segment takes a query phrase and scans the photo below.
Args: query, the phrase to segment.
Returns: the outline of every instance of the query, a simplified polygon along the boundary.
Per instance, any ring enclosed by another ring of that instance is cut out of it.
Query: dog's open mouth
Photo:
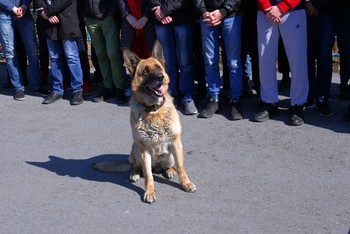
[[[164,85],[162,84],[158,84],[157,86],[151,87],[149,86],[145,87],[145,91],[150,95],[157,97],[163,97],[164,95]]]

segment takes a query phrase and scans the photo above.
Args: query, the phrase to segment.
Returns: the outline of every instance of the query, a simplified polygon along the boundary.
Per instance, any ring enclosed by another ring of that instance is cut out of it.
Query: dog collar
[[[161,108],[164,104],[165,103],[165,99],[163,96],[163,100],[160,105],[156,105],[148,106],[144,103],[141,103],[141,104],[144,108],[145,112],[154,112]]]

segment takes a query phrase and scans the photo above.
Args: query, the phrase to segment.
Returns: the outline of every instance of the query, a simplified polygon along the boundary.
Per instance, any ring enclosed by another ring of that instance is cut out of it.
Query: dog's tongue
[[[155,89],[158,93],[163,94],[164,92],[164,86],[161,84],[159,85],[155,87],[154,86],[154,91]]]

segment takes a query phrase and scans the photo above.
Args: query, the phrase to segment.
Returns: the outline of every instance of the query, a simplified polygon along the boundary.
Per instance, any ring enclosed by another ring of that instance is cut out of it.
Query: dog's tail
[[[92,164],[92,167],[97,170],[101,171],[106,172],[116,173],[127,172],[131,171],[131,165],[129,161],[120,161],[116,162],[100,162]]]

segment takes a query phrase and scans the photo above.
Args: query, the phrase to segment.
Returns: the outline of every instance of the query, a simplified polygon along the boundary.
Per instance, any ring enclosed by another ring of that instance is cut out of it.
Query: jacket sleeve
[[[188,0],[170,0],[162,1],[162,2],[158,0],[151,0],[153,6],[160,6],[161,11],[162,11],[165,16],[168,16],[175,11],[181,8],[183,4],[184,1],[190,1]]]
[[[6,10],[10,12],[12,11],[13,7],[15,7],[15,4],[12,2],[8,0],[1,0],[0,3],[0,8]]]
[[[68,7],[73,1],[77,1],[75,0],[56,0],[51,2],[53,3],[50,5],[46,5],[46,7],[44,7],[44,11],[47,16],[50,17],[56,15]]]
[[[285,13],[294,8],[299,4],[301,0],[282,0],[281,2],[277,4],[277,5],[283,13]],[[271,7],[269,0],[257,0],[258,9],[264,12],[264,13],[268,13],[264,10]]]
[[[220,11],[223,15],[225,17],[229,14],[231,14],[233,12],[238,11],[239,8],[241,3],[241,0],[225,0],[221,8],[220,7]]]
[[[203,15],[206,11],[207,13],[206,5],[204,1],[205,0],[193,0],[194,6],[199,15]]]
[[[129,8],[127,3],[125,2],[128,0],[119,0],[117,1],[118,9],[119,10],[121,15],[123,18],[129,15],[131,12]]]

